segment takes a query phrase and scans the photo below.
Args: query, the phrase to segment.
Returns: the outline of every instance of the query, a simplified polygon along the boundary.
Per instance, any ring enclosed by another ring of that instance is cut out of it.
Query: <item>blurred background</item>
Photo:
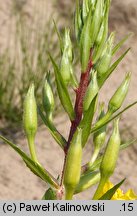
[[[75,7],[75,1],[71,0],[38,0],[0,0],[0,133],[14,141],[23,149],[28,153],[27,142],[22,130],[22,107],[25,94],[31,81],[35,81],[37,100],[39,104],[41,97],[41,90],[43,77],[48,70],[52,71],[52,67],[48,58],[47,49],[53,54],[57,61],[59,61],[59,46],[52,19],[56,20],[57,25],[62,32],[65,25],[73,31],[73,15]],[[126,105],[137,100],[137,63],[136,59],[137,53],[137,7],[136,0],[126,0],[124,1],[112,0],[109,25],[111,31],[116,31],[116,41],[120,40],[124,35],[130,32],[134,33],[133,37],[127,41],[122,50],[126,50],[129,47],[133,48],[119,66],[115,73],[111,77],[101,91],[101,100],[107,102],[123,78],[125,73],[131,71],[132,77],[129,93],[124,105]],[[42,182],[25,167],[22,161],[14,151],[0,140],[0,199],[40,199],[46,189],[46,184]],[[61,171],[63,164],[63,154],[50,135],[44,126],[40,124],[36,139],[36,146],[39,158],[42,164],[56,177]],[[137,141],[133,146],[121,152],[116,169],[115,174],[112,180],[115,183],[126,177],[127,179],[122,187],[124,191],[129,188],[133,188],[137,192]],[[137,107],[135,106],[122,115],[121,122],[121,135],[123,141],[131,139],[137,138]],[[65,113],[60,115],[60,109],[58,97],[56,97],[57,108],[55,114],[55,122],[60,132],[67,137],[68,133],[68,128],[70,125]],[[92,152],[91,139],[85,151],[84,156],[83,163],[88,161]],[[91,199],[92,189],[77,196],[77,199]],[[51,80],[54,84],[54,79]]]

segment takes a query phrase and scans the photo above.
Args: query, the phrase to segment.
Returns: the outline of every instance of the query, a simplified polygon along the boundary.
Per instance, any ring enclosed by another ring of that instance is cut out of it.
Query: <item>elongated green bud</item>
[[[78,184],[75,190],[75,194],[79,193],[86,190],[99,182],[100,178],[100,172],[98,171],[93,171],[95,172],[90,172],[82,175]]]
[[[126,96],[128,92],[130,80],[131,79],[131,75],[132,74],[128,73],[123,81],[112,97],[109,102],[108,107],[108,111],[109,109],[112,113],[116,111],[122,106],[123,102],[124,101]]]
[[[104,51],[102,56],[99,62],[96,67],[97,72],[98,70],[98,76],[100,77],[104,75],[102,74],[105,74],[110,66],[112,58],[112,51],[114,38],[114,34],[113,32],[110,36],[110,39],[109,37],[107,44],[105,49],[104,47]]]
[[[74,84],[73,81],[77,81],[74,78],[72,66],[73,56],[72,45],[70,37],[70,30],[66,28],[65,30],[64,39],[64,45],[62,58],[60,68],[60,73],[62,77],[64,82],[66,85],[70,83],[72,80],[72,84]]]
[[[93,9],[94,8],[97,0],[88,0],[88,7],[90,8],[92,4]]]
[[[121,141],[119,131],[119,119],[118,119],[114,121],[114,127],[113,132],[109,140],[107,145],[106,150],[103,157],[100,168],[101,176],[104,177],[102,176],[107,176],[108,178],[113,174],[116,164],[119,152]]]
[[[91,46],[92,48],[97,37],[100,27],[101,21],[103,16],[103,12],[104,0],[99,0],[101,1],[97,1],[95,6],[95,10],[93,16],[91,25],[90,30],[91,42]]]
[[[84,22],[88,14],[89,10],[89,0],[83,0],[82,10],[82,14],[83,22]]]
[[[97,79],[97,72],[94,72],[92,76],[91,80],[86,93],[84,98],[84,102],[83,107],[84,105],[84,111],[87,111],[92,101],[97,94],[99,90]]]
[[[63,54],[60,67],[60,73],[64,82],[66,85],[70,82],[71,76],[71,63],[69,59],[68,52],[68,48],[65,48],[63,52]]]
[[[96,191],[94,195],[93,199],[99,199],[101,195],[103,188],[105,184],[113,173],[116,166],[116,164],[118,157],[121,141],[119,132],[119,128],[118,123],[119,123],[119,119],[118,119],[114,121],[114,127],[113,132],[108,142],[103,158],[101,163],[100,168],[101,177],[100,182]]]
[[[82,72],[84,73],[86,71],[88,64],[90,56],[91,46],[91,42],[90,31],[92,20],[92,16],[93,10],[92,12],[92,7],[91,7],[83,27],[80,39],[80,56],[81,62]]]
[[[50,82],[50,73],[48,73],[45,79],[43,87],[43,106],[45,111],[48,118],[51,118],[52,121],[52,114],[54,110],[55,107],[54,98]]]
[[[105,45],[106,39],[107,41],[108,33],[108,18],[109,10],[109,6],[107,7],[106,5],[106,10],[101,26],[98,36],[95,42],[95,47],[93,52],[93,56],[92,58],[93,64],[97,64],[96,63],[101,56],[103,50]]]
[[[82,18],[82,11],[80,7],[79,0],[76,0],[76,7],[75,18],[74,23],[75,21],[75,32],[76,38],[79,42],[80,37],[83,24],[82,21],[83,23]]]
[[[34,84],[30,84],[32,85],[30,86],[24,101],[24,105],[23,122],[24,130],[27,137],[30,151],[31,156],[34,161],[37,161],[36,153],[35,150],[34,141],[37,130],[37,107],[35,98],[34,93]]]
[[[68,200],[72,199],[72,197],[74,193],[76,187],[79,182],[80,178],[81,167],[82,155],[82,143],[81,141],[82,131],[81,129],[77,129],[70,144],[70,145],[67,156],[66,161],[64,176],[64,180],[65,192],[65,199]]]
[[[70,37],[70,29],[66,28],[65,27],[64,41],[64,50],[65,48],[69,50],[67,50],[68,56],[68,57],[71,63],[73,61],[73,57],[72,44]]]

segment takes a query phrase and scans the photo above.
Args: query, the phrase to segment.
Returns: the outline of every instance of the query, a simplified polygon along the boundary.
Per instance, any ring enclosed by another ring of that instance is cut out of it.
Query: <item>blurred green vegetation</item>
[[[48,57],[47,50],[54,54],[54,58],[58,60],[60,52],[54,27],[52,20],[53,18],[52,13],[48,19],[45,19],[46,10],[45,5],[40,4],[39,9],[40,13],[36,13],[37,6],[31,9],[33,11],[30,15],[25,6],[30,7],[27,0],[12,0],[12,3],[10,4],[9,19],[14,18],[14,33],[11,37],[11,29],[7,33],[9,35],[9,40],[4,50],[0,52],[0,119],[7,124],[16,126],[21,124],[22,118],[22,110],[24,98],[29,86],[31,82],[35,82],[35,89],[38,102],[41,95],[42,82],[46,72],[51,69],[51,65]],[[61,19],[60,18],[57,13],[57,19]],[[4,127],[4,123],[2,123],[3,128]],[[55,6],[54,10],[57,8]],[[54,83],[54,80],[51,82]]]

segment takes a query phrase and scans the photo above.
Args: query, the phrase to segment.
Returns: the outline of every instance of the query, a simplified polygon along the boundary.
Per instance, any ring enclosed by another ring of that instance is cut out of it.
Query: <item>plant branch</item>
[[[90,78],[90,72],[93,66],[92,61],[92,53],[91,51],[89,61],[87,69],[84,73],[81,73],[81,77],[80,81],[79,86],[75,91],[76,93],[75,110],[75,118],[71,123],[70,131],[67,144],[64,148],[65,156],[63,168],[61,180],[61,185],[63,184],[63,180],[65,167],[66,162],[67,154],[70,144],[70,143],[77,128],[82,118],[83,112],[83,102],[86,91],[89,84]]]

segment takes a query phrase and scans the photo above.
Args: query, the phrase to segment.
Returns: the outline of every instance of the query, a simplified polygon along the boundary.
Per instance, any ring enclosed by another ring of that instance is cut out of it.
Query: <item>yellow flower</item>
[[[132,189],[130,189],[124,194],[122,190],[120,188],[118,189],[117,190],[111,199],[112,200],[137,200],[137,196]],[[105,185],[102,192],[101,196],[103,195],[110,189],[114,186],[109,180]]]

